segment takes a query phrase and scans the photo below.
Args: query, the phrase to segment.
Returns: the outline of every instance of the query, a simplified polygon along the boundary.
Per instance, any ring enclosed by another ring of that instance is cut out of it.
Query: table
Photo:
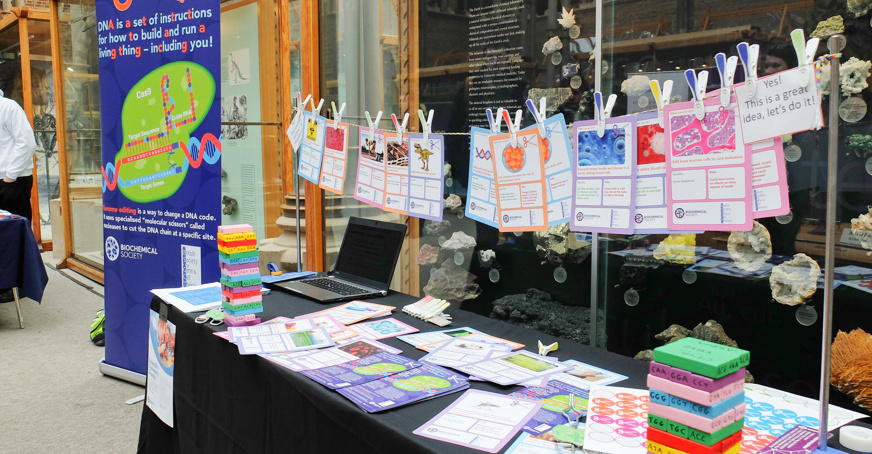
[[[24,328],[18,296],[27,297],[39,302],[41,301],[48,278],[37,244],[28,220],[22,217],[0,218],[0,241],[4,242],[0,252],[0,289],[12,288],[15,296],[15,301],[19,319],[20,327]]]
[[[376,414],[368,414],[340,395],[299,374],[282,368],[260,357],[239,355],[236,346],[212,334],[227,328],[194,324],[196,313],[187,315],[170,306],[167,318],[177,326],[174,381],[176,429],[170,429],[144,405],[138,449],[139,453],[258,453],[281,452],[310,453],[324,452],[383,453],[469,453],[478,451],[413,435],[412,431],[422,425],[459,397],[458,393]],[[523,343],[528,351],[536,351],[538,339],[547,344],[559,340],[560,349],[551,354],[563,360],[573,359],[599,366],[630,377],[615,385],[644,389],[648,365],[642,362],[457,309],[450,312],[454,319],[452,327],[470,326],[489,334]],[[275,290],[264,298],[263,321],[281,315],[292,317],[324,309],[333,305],[322,305]],[[392,293],[386,297],[367,300],[398,307],[392,316],[424,331],[438,330],[436,326],[410,317],[400,311],[401,307],[418,299],[404,294]],[[426,353],[394,338],[380,341],[403,350],[403,355],[417,360]],[[472,381],[471,388],[506,394],[523,388],[519,386],[503,387],[489,383]],[[155,297],[151,308],[156,311],[161,301]]]

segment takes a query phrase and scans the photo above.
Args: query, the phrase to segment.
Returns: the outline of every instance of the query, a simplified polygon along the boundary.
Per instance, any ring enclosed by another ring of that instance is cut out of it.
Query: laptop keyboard
[[[341,295],[351,295],[367,293],[370,291],[369,290],[340,282],[334,279],[324,278],[316,278],[314,279],[308,279],[300,281],[300,282],[337,293]]]

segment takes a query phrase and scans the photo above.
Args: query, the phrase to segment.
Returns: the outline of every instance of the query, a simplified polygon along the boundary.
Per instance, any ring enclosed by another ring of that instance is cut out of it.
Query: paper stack
[[[684,338],[655,349],[647,381],[650,391],[648,440],[647,447],[649,452],[656,454],[736,454],[740,451],[745,412],[744,391],[745,368],[749,363],[750,353],[740,349],[691,338]]]
[[[259,324],[261,320],[255,315],[263,311],[261,291],[262,285],[258,262],[257,238],[252,226],[245,224],[218,227],[218,244],[221,273],[220,281],[222,290],[222,303],[225,313],[224,321],[227,325],[234,326]]]

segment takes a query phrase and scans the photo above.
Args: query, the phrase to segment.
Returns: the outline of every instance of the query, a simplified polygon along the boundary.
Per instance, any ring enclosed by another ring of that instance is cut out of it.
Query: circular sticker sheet
[[[637,449],[646,450],[647,443],[648,391],[617,387],[601,388],[593,387],[590,392],[586,433],[584,446],[587,451],[612,452],[629,452]]]

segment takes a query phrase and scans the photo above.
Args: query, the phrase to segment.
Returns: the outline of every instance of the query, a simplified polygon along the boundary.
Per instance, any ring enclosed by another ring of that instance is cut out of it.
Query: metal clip
[[[373,142],[375,141],[375,132],[382,117],[383,113],[382,111],[378,111],[375,122],[373,122],[370,113],[367,111],[365,111],[365,116],[367,120],[369,127],[369,140]]]
[[[342,115],[346,107],[346,103],[343,103],[340,109],[337,112],[335,102],[331,101],[331,105],[334,115],[333,122],[332,127],[333,125],[334,130],[338,129],[338,126],[341,121]]]
[[[702,121],[705,115],[705,107],[704,105],[705,93],[708,80],[708,71],[702,71],[697,75],[693,69],[689,69],[684,72],[693,97],[694,105],[694,114],[698,120]]]
[[[756,95],[757,68],[760,48],[758,44],[749,45],[744,42],[737,44],[738,55],[743,64],[745,77],[745,84],[748,95],[751,99]]]
[[[796,53],[799,70],[800,83],[802,87],[807,87],[812,78],[813,71],[812,64],[819,45],[820,39],[815,37],[810,39],[806,43],[803,29],[796,29],[791,32],[792,42]]]
[[[617,94],[611,94],[604,107],[603,104],[602,96],[601,92],[594,92],[594,104],[597,123],[596,131],[599,137],[604,137],[606,126],[606,120],[610,118],[611,112],[615,104],[617,98]]]
[[[435,109],[430,109],[426,120],[423,110],[419,109],[418,114],[421,126],[422,133],[423,139],[425,142],[429,140],[429,135],[432,130],[432,125]]]
[[[738,62],[738,57],[734,56],[727,58],[724,53],[717,53],[715,58],[721,81],[720,100],[721,105],[726,108],[729,105],[731,96],[731,91]]]
[[[673,80],[666,80],[664,83],[662,93],[660,89],[659,82],[655,80],[652,80],[648,83],[651,89],[657,106],[658,114],[658,122],[661,128],[665,128],[664,109],[669,103],[673,86]]]
[[[533,101],[529,99],[525,102],[528,108],[532,114],[537,124],[538,130],[541,138],[547,138],[547,134],[545,126],[546,114],[546,98],[542,97],[539,103],[539,108],[537,109]]]

